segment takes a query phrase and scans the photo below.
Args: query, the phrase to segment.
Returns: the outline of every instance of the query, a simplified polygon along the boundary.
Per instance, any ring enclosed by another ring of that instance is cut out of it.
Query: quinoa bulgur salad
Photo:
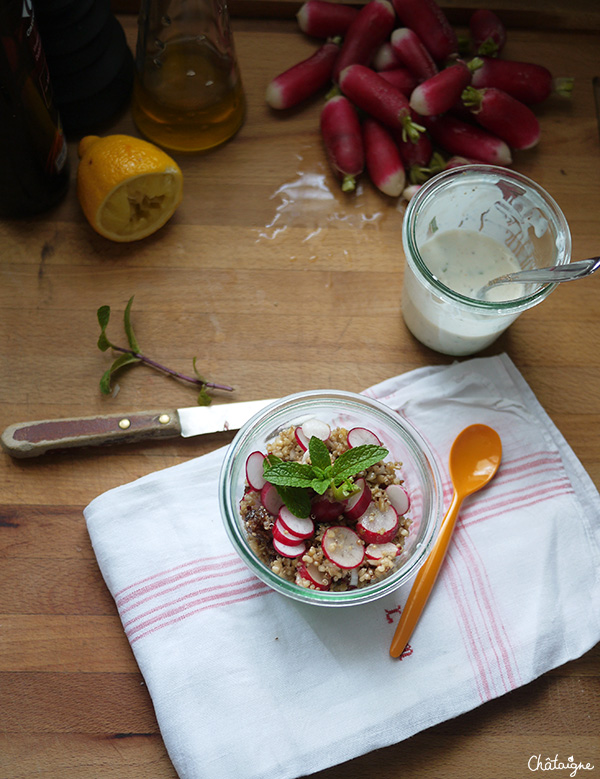
[[[247,458],[245,491],[240,503],[240,512],[250,548],[275,574],[299,586],[310,589],[341,591],[366,587],[379,581],[395,570],[395,559],[401,553],[412,522],[407,513],[411,504],[400,474],[402,463],[385,460],[389,452],[374,433],[364,428],[333,428],[319,419],[309,419],[300,426],[290,425],[266,445],[266,453],[255,451]]]

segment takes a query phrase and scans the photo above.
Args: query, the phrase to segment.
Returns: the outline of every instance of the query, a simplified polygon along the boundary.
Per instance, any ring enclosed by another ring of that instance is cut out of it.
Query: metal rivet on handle
[[[166,414],[161,414],[158,419],[159,423],[163,425],[168,424],[170,421],[170,417],[169,415],[165,413]]]
[[[122,418],[118,423],[118,425],[121,429],[125,430],[129,428],[131,424],[130,420],[126,418]]]

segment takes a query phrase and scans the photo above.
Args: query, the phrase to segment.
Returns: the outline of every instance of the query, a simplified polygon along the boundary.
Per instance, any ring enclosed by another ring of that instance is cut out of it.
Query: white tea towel
[[[452,494],[447,465],[450,444],[463,427],[478,422],[495,427],[503,441],[503,461],[492,484],[463,503],[452,544],[433,593],[407,648],[399,661],[388,656],[390,642],[411,585],[365,606],[332,609],[300,604],[270,590],[248,571],[235,554],[221,524],[216,487],[224,449],[145,477],[99,496],[84,511],[98,562],[151,695],[166,748],[181,779],[295,779],[396,742],[501,695],[584,653],[600,639],[600,497],[592,482],[509,358],[504,355],[415,370],[365,391],[407,417],[429,441],[444,475],[446,506]]]

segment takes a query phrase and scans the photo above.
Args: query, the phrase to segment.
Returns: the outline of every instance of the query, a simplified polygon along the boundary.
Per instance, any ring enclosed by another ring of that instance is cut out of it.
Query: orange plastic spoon
[[[439,534],[429,555],[417,575],[402,613],[391,644],[390,653],[391,657],[399,657],[404,650],[432,591],[451,539],[461,504],[465,498],[485,486],[495,474],[500,464],[502,453],[501,439],[496,431],[486,425],[476,424],[464,429],[457,437],[452,446],[449,459],[449,470],[454,489],[453,499],[442,523]]]

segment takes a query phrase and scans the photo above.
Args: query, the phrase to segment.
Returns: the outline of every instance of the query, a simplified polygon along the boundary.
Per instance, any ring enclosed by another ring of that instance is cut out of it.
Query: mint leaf
[[[111,391],[111,381],[113,373],[128,364],[138,362],[138,358],[133,355],[127,354],[123,354],[114,360],[111,366],[103,375],[100,381],[100,389],[103,394],[108,395]]]
[[[325,478],[321,479],[319,478],[315,478],[310,485],[312,489],[320,495],[324,494],[325,492],[331,484],[331,478]]]
[[[264,478],[271,483],[277,486],[301,487],[306,488],[311,486],[314,476],[311,466],[306,464],[295,462],[282,461],[269,466],[264,472]]]
[[[331,466],[331,459],[329,451],[326,445],[322,440],[315,436],[312,436],[309,442],[309,450],[310,460],[313,467],[324,471]]]
[[[97,318],[101,328],[101,332],[97,342],[98,348],[102,351],[107,351],[112,345],[107,337],[105,332],[109,322],[110,316],[110,307],[105,305],[100,307],[97,311]]]
[[[287,507],[294,515],[301,518],[305,518],[310,515],[311,507],[311,503],[309,494],[307,490],[299,487],[276,485],[276,489]]]
[[[132,303],[134,299],[132,295],[127,304],[124,313],[124,327],[130,348],[135,352],[139,354],[140,350],[131,323],[130,315]]]
[[[389,452],[383,447],[370,444],[365,444],[350,449],[345,452],[336,459],[333,464],[333,475],[336,482],[346,479],[362,471],[383,459]]]

